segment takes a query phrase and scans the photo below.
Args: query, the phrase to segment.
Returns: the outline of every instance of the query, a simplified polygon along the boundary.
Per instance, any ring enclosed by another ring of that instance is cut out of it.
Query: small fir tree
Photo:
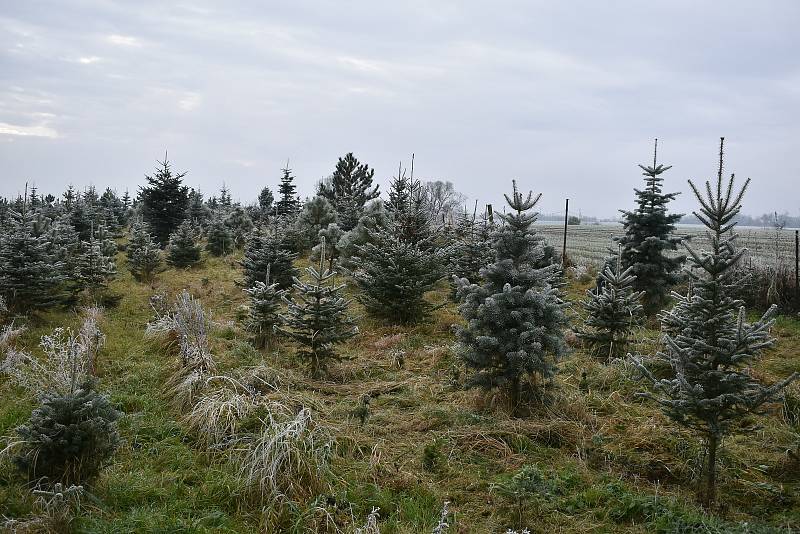
[[[222,208],[226,210],[232,206],[232,199],[229,191],[224,183],[223,184],[220,190],[219,204]]]
[[[182,180],[186,172],[174,174],[165,155],[165,161],[159,162],[159,166],[153,176],[146,176],[148,185],[139,189],[139,198],[141,205],[141,214],[144,220],[150,227],[156,242],[161,246],[167,245],[170,236],[185,218],[189,204],[188,188],[182,184]]]
[[[252,287],[256,282],[265,280],[269,270],[271,278],[280,288],[285,289],[291,287],[294,277],[299,274],[293,263],[298,256],[287,248],[278,232],[278,227],[259,226],[254,229],[248,237],[245,247],[244,256],[240,264],[243,268],[244,277],[242,283],[243,287]]]
[[[199,262],[201,257],[201,250],[197,240],[197,236],[194,226],[186,219],[170,237],[168,248],[167,263],[178,268],[184,268],[193,266]]]
[[[210,208],[204,203],[203,194],[199,190],[191,189],[188,194],[188,206],[186,214],[186,218],[195,226],[204,227],[212,216]]]
[[[274,195],[270,188],[265,186],[259,194],[258,199],[258,207],[261,213],[261,218],[265,219],[272,213],[273,209],[274,199]]]
[[[300,208],[300,203],[297,197],[296,188],[293,175],[287,165],[282,171],[283,175],[280,180],[278,191],[280,198],[276,205],[276,209],[277,215],[292,217],[297,214]]]
[[[254,223],[243,207],[237,203],[237,204],[231,207],[225,221],[230,231],[233,241],[235,247],[241,249],[244,245],[247,235],[254,227]]]
[[[565,312],[566,305],[557,287],[559,278],[557,267],[553,265],[539,267],[546,254],[545,244],[532,227],[538,215],[532,211],[542,195],[521,195],[514,182],[512,197],[505,196],[512,213],[500,215],[505,224],[497,231],[494,238],[495,262],[481,270],[482,284],[475,284],[466,279],[456,280],[459,309],[467,324],[456,328],[462,360],[474,373],[467,385],[488,389],[503,388],[508,392],[512,414],[517,414],[522,378],[547,379],[556,372],[556,362],[566,351],[563,333],[568,321]]]
[[[465,278],[476,283],[480,280],[480,271],[494,260],[494,251],[492,247],[489,227],[485,220],[477,222],[475,214],[469,215],[466,211],[459,217],[452,241],[447,250],[448,258],[448,270],[451,278],[460,279]],[[453,281],[452,285],[454,297],[457,286]]]
[[[207,237],[206,250],[214,256],[223,256],[232,253],[234,249],[234,241],[230,230],[219,210],[213,217],[207,231]]]
[[[401,223],[396,220],[388,220],[385,226],[376,226],[368,230],[369,240],[362,245],[356,245],[356,255],[350,261],[353,267],[353,275],[361,292],[359,299],[364,305],[369,313],[394,323],[405,324],[414,323],[424,320],[433,309],[433,305],[425,300],[424,296],[442,277],[444,273],[440,251],[431,248],[431,239],[414,242],[403,239]]]
[[[136,279],[142,281],[150,280],[155,271],[161,265],[161,251],[150,233],[148,225],[141,220],[137,220],[131,225],[129,241],[126,249],[127,257],[127,262],[129,270]]]
[[[254,346],[258,348],[269,348],[274,335],[274,328],[280,324],[279,312],[282,299],[287,295],[287,290],[280,289],[277,283],[270,282],[270,269],[268,265],[265,281],[256,281],[252,287],[243,289],[249,295],[249,311],[245,325],[247,330],[252,334]]]
[[[633,211],[622,211],[625,234],[620,240],[622,248],[622,265],[624,269],[632,268],[632,273],[635,277],[634,289],[644,292],[643,301],[645,313],[652,316],[667,303],[671,287],[680,280],[678,273],[686,256],[671,254],[678,249],[682,239],[674,235],[675,225],[681,218],[683,214],[669,214],[667,210],[668,205],[679,193],[662,193],[663,178],[661,175],[672,167],[657,163],[657,139],[652,166],[639,165],[645,177],[645,189],[641,190],[635,189],[637,208]]]
[[[63,265],[51,252],[51,246],[47,234],[37,235],[34,230],[34,220],[31,210],[26,209],[23,202],[22,213],[10,212],[10,224],[0,232],[0,295],[4,297],[9,309],[15,311],[38,310],[50,307],[57,303],[61,297],[59,289],[63,281]]]
[[[342,356],[337,352],[336,346],[343,343],[357,334],[358,330],[353,320],[347,313],[350,301],[341,296],[345,284],[335,284],[336,271],[327,270],[323,239],[319,266],[305,268],[311,283],[306,283],[295,277],[293,286],[295,293],[294,298],[283,297],[288,307],[287,314],[281,317],[281,321],[286,327],[279,330],[303,346],[297,354],[308,361],[312,374],[316,376],[327,371],[329,362],[333,360],[340,361]]]
[[[674,295],[677,301],[673,309],[661,315],[665,349],[655,357],[669,364],[674,373],[674,377],[659,379],[652,375],[640,359],[634,359],[637,366],[652,383],[656,392],[641,394],[657,401],[667,416],[680,425],[699,433],[705,439],[706,449],[705,484],[702,499],[707,506],[713,504],[716,497],[716,462],[719,444],[724,436],[735,431],[747,431],[742,421],[752,414],[761,412],[763,404],[777,398],[783,388],[797,377],[797,372],[781,382],[766,386],[754,378],[751,367],[765,349],[775,342],[769,333],[776,308],[772,308],[758,320],[752,323],[746,322],[743,302],[735,297],[737,290],[734,272],[746,249],[736,250],[735,218],[741,209],[741,201],[750,180],[736,193],[733,174],[726,185],[723,180],[723,138],[720,143],[719,164],[716,185],[706,182],[705,197],[690,180],[689,184],[700,204],[700,211],[694,213],[707,229],[706,234],[710,242],[710,250],[701,252],[685,245],[689,255],[691,290],[685,295]]]
[[[625,354],[630,332],[641,320],[642,306],[640,302],[643,293],[632,290],[635,278],[632,273],[632,268],[622,269],[620,255],[616,254],[616,261],[608,262],[600,275],[602,282],[596,289],[587,291],[587,299],[582,303],[588,315],[585,322],[586,328],[577,332],[577,336],[586,342],[594,354],[601,355],[609,360]],[[610,264],[615,264],[613,269]]]
[[[80,289],[87,290],[91,297],[95,298],[106,289],[108,282],[114,278],[117,274],[115,262],[103,254],[100,241],[92,235],[89,241],[81,244],[81,252],[78,257],[75,272],[75,281]]]
[[[34,410],[29,421],[15,430],[22,444],[14,459],[15,464],[32,481],[40,481],[44,476],[49,483],[59,482],[68,485],[82,485],[92,481],[110,458],[120,442],[116,422],[122,414],[111,405],[108,397],[94,390],[94,380],[89,380],[69,393],[47,392],[42,395],[40,407]]]

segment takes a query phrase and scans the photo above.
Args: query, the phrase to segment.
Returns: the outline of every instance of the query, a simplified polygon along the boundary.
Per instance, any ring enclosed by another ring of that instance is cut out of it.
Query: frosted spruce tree
[[[735,218],[741,208],[741,201],[749,183],[749,178],[739,192],[735,191],[734,174],[725,184],[723,178],[723,155],[724,137],[720,141],[719,164],[716,185],[706,182],[705,195],[699,191],[693,182],[688,181],[700,205],[700,211],[694,213],[705,227],[710,246],[709,251],[698,251],[686,245],[689,257],[691,288],[686,295],[673,294],[677,301],[673,309],[661,315],[665,348],[655,356],[669,365],[674,373],[671,378],[657,379],[638,358],[634,360],[638,368],[653,384],[655,392],[641,394],[658,402],[667,416],[680,425],[699,433],[704,439],[706,447],[705,485],[701,500],[708,506],[716,500],[716,464],[718,448],[723,437],[732,432],[745,430],[742,424],[744,418],[759,411],[764,403],[776,399],[782,389],[797,377],[797,372],[781,382],[766,386],[754,378],[751,368],[763,351],[775,342],[769,332],[777,308],[773,307],[753,323],[747,322],[743,302],[735,296],[737,292],[734,271],[746,250],[736,248]]]
[[[161,257],[160,248],[149,231],[148,225],[141,220],[137,220],[132,223],[129,234],[129,240],[126,251],[128,268],[133,276],[138,280],[143,281],[150,280],[155,271],[161,264]]]
[[[244,245],[248,234],[254,227],[254,223],[243,207],[237,203],[231,207],[225,219],[225,223],[229,230],[233,239],[234,246],[240,250]]]
[[[583,306],[587,313],[585,327],[576,333],[590,348],[593,353],[609,360],[624,355],[628,343],[631,330],[641,322],[642,306],[640,302],[643,293],[632,290],[635,278],[630,267],[626,269],[622,268],[619,252],[611,261],[607,261],[604,269],[600,274],[601,284],[594,290],[587,290],[587,297],[583,302]]]
[[[201,257],[201,250],[197,240],[196,229],[189,220],[184,220],[170,237],[167,252],[167,263],[178,268],[185,268],[190,267],[198,263]]]
[[[34,229],[34,219],[32,211],[23,204],[21,213],[11,210],[9,224],[0,231],[0,296],[4,297],[9,309],[15,312],[44,309],[54,305],[60,300],[60,288],[63,281],[63,266],[51,252],[47,234],[37,235]]]
[[[93,231],[89,241],[81,244],[81,251],[77,258],[74,275],[76,283],[80,289],[87,291],[92,299],[96,299],[101,293],[107,289],[108,282],[116,276],[117,272],[115,262],[104,254],[99,240],[94,237]]]
[[[281,302],[287,294],[287,290],[279,288],[278,284],[271,281],[270,276],[270,267],[268,266],[264,281],[255,281],[252,287],[243,289],[249,295],[249,309],[245,327],[253,335],[253,343],[256,348],[269,348],[274,334],[274,328],[281,323],[279,315]]]
[[[371,227],[364,227],[366,243],[355,245],[356,254],[349,261],[357,284],[362,293],[359,298],[370,314],[397,324],[417,323],[425,319],[435,307],[423,297],[444,275],[442,252],[435,247],[433,234],[423,219],[419,219],[420,213],[410,201],[401,207],[390,211],[382,222]]]
[[[513,415],[518,413],[522,380],[528,377],[534,378],[534,387],[539,387],[539,381],[552,377],[556,370],[556,362],[566,351],[563,330],[567,324],[566,305],[557,287],[560,278],[557,265],[539,266],[546,254],[545,244],[532,228],[538,214],[532,211],[542,195],[521,195],[514,181],[512,197],[505,196],[512,213],[499,215],[505,223],[494,235],[495,261],[479,272],[483,280],[479,285],[463,278],[456,280],[459,309],[467,324],[455,328],[461,356],[467,368],[475,372],[466,385],[488,389],[501,388],[507,391]]]
[[[635,276],[634,289],[644,292],[643,301],[644,310],[647,315],[653,315],[667,303],[671,288],[680,280],[678,273],[686,257],[674,254],[681,242],[680,238],[674,235],[675,225],[683,215],[668,213],[667,206],[679,193],[662,193],[663,178],[662,174],[672,167],[657,163],[657,141],[656,139],[652,166],[639,165],[645,177],[645,186],[643,190],[635,189],[637,208],[632,211],[621,210],[625,234],[620,240],[622,248],[622,265],[624,269],[633,268],[632,274]]]
[[[286,326],[279,327],[280,331],[303,346],[297,354],[307,360],[313,376],[317,376],[327,372],[329,362],[342,360],[335,347],[356,335],[358,331],[354,321],[347,313],[350,301],[341,296],[345,284],[335,284],[336,271],[327,270],[324,239],[321,244],[320,260],[318,267],[311,266],[305,269],[311,282],[307,283],[294,277],[294,294],[292,298],[284,297],[284,301],[288,307],[287,314],[281,317],[281,323]]]
[[[464,278],[476,283],[480,280],[480,270],[493,261],[494,255],[490,236],[491,230],[487,220],[477,221],[475,214],[469,215],[466,211],[459,216],[453,237],[447,248],[448,264],[448,269],[452,285],[452,295],[455,296],[457,285],[452,280]]]
[[[263,225],[255,228],[249,235],[245,245],[244,255],[240,263],[243,269],[243,278],[241,285],[245,287],[251,287],[257,282],[264,282],[269,272],[271,280],[283,289],[287,289],[292,286],[294,277],[300,273],[294,266],[294,261],[297,257],[296,253],[291,252],[278,234],[277,226],[269,227]]]
[[[207,237],[206,250],[211,254],[215,256],[224,256],[233,252],[235,247],[232,234],[221,213],[219,211],[213,215],[207,230]]]

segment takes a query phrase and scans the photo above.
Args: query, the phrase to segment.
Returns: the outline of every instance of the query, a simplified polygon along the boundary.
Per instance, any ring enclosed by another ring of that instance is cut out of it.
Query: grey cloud
[[[792,58],[799,42],[794,26],[800,18],[800,5],[792,1],[705,3],[691,1],[619,2],[366,2],[322,0],[284,3],[244,2],[125,3],[86,0],[78,2],[20,2],[7,5],[0,20],[0,194],[16,194],[28,179],[47,192],[90,183],[134,190],[167,148],[178,169],[189,170],[188,183],[211,193],[224,182],[242,200],[254,199],[260,186],[277,184],[280,168],[289,157],[303,194],[310,194],[314,183],[329,173],[337,157],[350,150],[375,167],[383,184],[414,151],[420,176],[452,180],[469,198],[498,203],[512,178],[544,194],[543,211],[559,211],[566,196],[581,212],[607,216],[632,203],[632,188],[641,182],[636,164],[650,160],[653,136],[661,138],[663,161],[675,165],[668,175],[668,188],[686,192],[675,206],[685,212],[694,206],[684,180],[712,177],[718,136],[728,137],[728,168],[755,180],[744,205],[747,213],[798,209],[791,162],[797,150],[800,68]]]

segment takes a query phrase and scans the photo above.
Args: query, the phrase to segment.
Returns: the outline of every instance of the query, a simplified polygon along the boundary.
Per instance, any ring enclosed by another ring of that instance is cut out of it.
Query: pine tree
[[[223,218],[219,210],[213,217],[207,231],[207,237],[206,250],[215,256],[223,256],[232,253],[234,249],[234,244],[233,237],[228,226]]]
[[[191,189],[188,194],[188,206],[186,214],[186,218],[194,225],[201,227],[205,226],[211,217],[212,216],[211,211],[208,206],[206,206],[203,200],[203,194],[199,190]]]
[[[190,267],[200,262],[201,250],[197,240],[195,229],[188,220],[184,220],[174,233],[170,237],[168,248],[167,263],[175,267],[180,268]]]
[[[480,271],[494,260],[494,251],[491,243],[489,226],[486,221],[476,221],[475,213],[470,216],[466,211],[459,217],[453,240],[447,249],[448,261],[448,273],[457,279],[465,278],[476,283],[480,280]],[[455,296],[455,290],[457,286],[453,283],[453,296]]]
[[[76,195],[73,184],[69,184],[66,190],[63,195],[64,201],[64,205],[67,211],[71,210],[74,203],[76,199]]]
[[[328,200],[324,196],[317,195],[305,203],[299,216],[298,223],[303,232],[304,232],[309,243],[316,245],[319,239],[319,231],[325,229],[330,224],[335,222],[337,218],[336,212]]]
[[[160,250],[149,230],[149,226],[141,220],[136,220],[131,226],[129,234],[129,241],[126,249],[128,269],[136,279],[141,281],[150,280],[155,271],[161,265],[161,255]]]
[[[752,414],[761,412],[764,403],[775,399],[786,386],[797,377],[797,372],[781,382],[766,386],[754,378],[750,368],[764,350],[775,342],[769,332],[777,308],[772,308],[754,323],[747,323],[743,302],[735,297],[737,290],[734,272],[746,249],[736,250],[735,218],[741,209],[741,201],[749,183],[749,178],[739,191],[735,192],[734,174],[725,185],[723,178],[723,155],[724,137],[720,141],[719,164],[716,185],[706,182],[705,197],[690,180],[689,184],[700,204],[700,210],[694,214],[707,229],[706,234],[710,242],[710,251],[696,251],[687,244],[691,290],[685,295],[674,295],[677,301],[673,309],[661,315],[665,349],[655,357],[671,366],[674,377],[659,379],[651,374],[640,359],[634,359],[637,366],[652,383],[656,392],[641,394],[658,402],[667,416],[675,422],[698,433],[704,438],[707,450],[703,502],[709,506],[716,500],[716,461],[719,444],[724,436],[735,431],[746,431],[742,421]]]
[[[424,189],[419,179],[414,181],[413,177],[400,183],[408,189],[402,202],[396,199],[387,206],[387,214],[396,222],[396,229],[399,233],[402,240],[414,244],[425,244],[422,248],[434,246],[433,233],[433,222],[426,205],[427,201]]]
[[[258,206],[261,213],[263,219],[266,219],[273,210],[274,197],[273,193],[269,188],[265,186],[259,194],[258,199]]]
[[[358,246],[362,246],[371,241],[370,235],[377,231],[377,227],[385,227],[388,225],[389,217],[383,201],[379,199],[376,199],[367,204],[363,213],[359,220],[358,224],[352,229],[343,233],[336,245],[337,250],[342,260],[342,264],[349,269],[352,267],[351,260],[357,253]]]
[[[362,245],[356,245],[356,255],[349,261],[353,266],[353,275],[362,293],[359,299],[371,314],[394,323],[407,324],[422,321],[429,315],[433,307],[424,297],[444,275],[441,252],[432,248],[430,238],[416,242],[403,239],[403,228],[397,220],[392,219],[387,221],[386,226],[376,226],[368,231],[369,240]]]
[[[33,411],[29,421],[16,430],[21,446],[14,458],[15,465],[32,481],[40,481],[45,476],[50,483],[59,482],[66,485],[82,485],[93,480],[99,471],[112,455],[120,442],[116,423],[122,414],[114,408],[107,397],[95,391],[94,381],[90,380],[69,392],[42,392],[41,405]]]
[[[663,173],[672,167],[657,163],[657,139],[652,166],[638,165],[643,171],[646,186],[644,190],[635,189],[637,208],[633,211],[622,211],[625,234],[620,240],[622,248],[622,265],[624,269],[632,268],[632,273],[635,277],[634,289],[644,292],[643,304],[645,312],[650,316],[661,309],[667,302],[671,287],[679,281],[678,271],[685,260],[685,256],[669,254],[677,250],[682,239],[675,236],[675,223],[679,221],[683,214],[668,214],[666,205],[676,197],[678,193],[662,193]]]
[[[79,198],[75,200],[69,213],[69,219],[70,223],[78,234],[81,241],[88,241],[90,237],[93,227],[98,224],[100,219],[93,205],[82,198]]]
[[[291,169],[288,166],[282,169],[283,175],[280,180],[278,191],[280,198],[276,205],[276,211],[278,215],[292,217],[298,213],[300,206],[299,200],[297,199],[296,188],[294,184],[294,178],[291,173]]]
[[[625,354],[630,330],[639,323],[642,310],[641,299],[643,293],[632,291],[635,278],[632,273],[632,268],[622,269],[620,254],[616,254],[616,262],[608,262],[600,275],[603,282],[596,290],[587,290],[587,299],[582,303],[588,315],[585,324],[587,328],[576,332],[577,336],[585,341],[595,354],[611,359]],[[608,263],[615,263],[614,269]]]
[[[77,269],[77,264],[81,251],[81,242],[77,233],[65,215],[55,220],[51,226],[47,240],[47,253],[52,260],[60,266],[60,275],[66,283],[67,290],[74,294],[81,290],[75,282],[77,278],[75,274]]]
[[[153,176],[146,176],[148,186],[140,188],[139,197],[141,204],[141,212],[143,219],[150,227],[156,242],[161,246],[166,245],[171,235],[185,218],[187,209],[189,205],[188,188],[182,184],[182,180],[186,173],[173,173],[166,155],[164,162],[158,162],[160,166]]]
[[[566,305],[557,287],[559,278],[556,265],[538,267],[546,253],[542,238],[536,234],[533,227],[537,214],[532,211],[542,195],[521,195],[514,182],[512,197],[505,196],[512,213],[499,215],[505,223],[496,233],[494,239],[495,261],[480,271],[483,282],[478,284],[465,279],[456,280],[459,309],[467,324],[457,328],[456,333],[461,349],[461,357],[468,368],[476,371],[467,384],[471,387],[478,386],[486,389],[505,388],[509,396],[512,414],[517,414],[522,378],[527,377],[547,379],[554,375],[557,361],[566,351],[563,333],[568,321],[565,312]]]
[[[344,285],[335,283],[336,272],[327,269],[323,240],[319,267],[311,266],[305,269],[310,279],[310,283],[306,283],[295,277],[293,286],[295,293],[292,299],[284,296],[284,301],[288,307],[287,314],[281,317],[281,322],[287,327],[278,329],[304,347],[297,354],[307,360],[314,376],[327,371],[330,360],[340,361],[341,357],[336,350],[336,346],[343,343],[357,334],[358,330],[353,319],[346,314],[350,301],[341,296]]]
[[[319,194],[327,198],[336,209],[340,226],[345,232],[351,229],[357,224],[367,202],[379,196],[379,189],[377,185],[373,186],[374,169],[370,169],[367,164],[363,164],[351,153],[347,153],[344,157],[339,158],[332,176],[327,181],[320,184]]]
[[[248,234],[254,227],[253,221],[241,205],[237,204],[229,208],[229,212],[224,222],[228,227],[232,236],[234,245],[237,249],[243,247]]]
[[[81,244],[81,253],[78,255],[75,270],[75,281],[80,289],[87,290],[92,298],[96,298],[99,294],[107,288],[108,281],[112,280],[117,274],[115,262],[103,254],[100,241],[94,237],[93,232],[89,241]]]
[[[223,184],[220,191],[219,204],[222,208],[227,209],[232,206],[232,199],[229,191],[224,183]]]
[[[110,260],[115,262],[118,251],[118,247],[111,234],[105,225],[101,224],[96,229],[96,238],[99,243],[100,248],[103,255]]]
[[[10,212],[10,224],[0,234],[0,296],[4,297],[9,309],[15,311],[38,310],[50,307],[57,303],[60,298],[59,290],[63,279],[63,264],[51,254],[51,245],[48,240],[48,234],[38,235],[34,232],[34,219],[31,211],[23,204],[21,213]]]
[[[293,263],[298,255],[288,250],[281,237],[276,226],[268,227],[263,225],[255,228],[249,235],[245,247],[244,256],[240,264],[243,268],[244,277],[242,283],[243,287],[252,287],[257,282],[265,280],[269,271],[271,274],[271,278],[280,288],[285,289],[291,287],[294,277],[299,274]]]
[[[248,316],[246,322],[246,328],[253,336],[253,342],[256,348],[269,348],[274,334],[274,327],[280,324],[279,314],[281,301],[288,292],[284,289],[280,289],[277,283],[272,283],[270,279],[270,269],[268,265],[265,281],[257,281],[250,287],[243,290],[248,294],[250,302]]]

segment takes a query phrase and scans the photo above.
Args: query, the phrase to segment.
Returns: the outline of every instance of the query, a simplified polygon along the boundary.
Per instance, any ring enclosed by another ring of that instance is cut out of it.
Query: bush
[[[112,455],[119,442],[116,422],[122,414],[111,405],[107,397],[94,390],[94,381],[88,380],[73,391],[65,393],[50,393],[43,395],[40,407],[34,410],[28,423],[18,428],[17,433],[21,440],[18,452],[14,459],[15,465],[33,481],[47,477],[47,481],[68,484],[83,484],[92,480]]]

